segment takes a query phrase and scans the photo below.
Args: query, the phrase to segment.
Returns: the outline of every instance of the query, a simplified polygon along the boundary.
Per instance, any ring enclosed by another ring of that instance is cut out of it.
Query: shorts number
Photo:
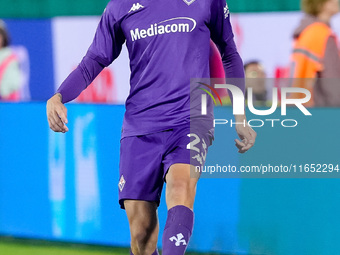
[[[202,146],[203,150],[201,153],[201,150],[197,147],[195,146],[201,142],[201,140],[199,136],[193,133],[192,134],[188,134],[188,137],[194,137],[194,140],[190,142],[187,146],[187,149],[192,150],[197,152],[198,154],[193,157],[192,158],[197,160],[202,166],[206,158],[207,146],[203,138],[202,141]]]
[[[199,153],[200,151],[200,149],[196,147],[195,146],[200,143],[200,139],[197,135],[192,133],[193,134],[188,134],[188,137],[194,137],[195,139],[187,145],[187,149],[189,149],[190,151],[190,149],[195,151]]]

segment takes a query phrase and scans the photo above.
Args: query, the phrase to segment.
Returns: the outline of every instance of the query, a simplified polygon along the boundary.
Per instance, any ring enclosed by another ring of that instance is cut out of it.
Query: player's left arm
[[[235,115],[235,121],[238,123],[245,123],[245,125],[241,124],[242,125],[236,125],[236,130],[238,135],[240,139],[235,139],[235,146],[239,149],[238,153],[243,153],[247,152],[250,148],[254,146],[257,134],[247,123],[247,120],[245,115]]]
[[[245,89],[245,79],[243,64],[242,60],[237,50],[230,20],[230,15],[228,6],[225,0],[211,0],[210,17],[209,27],[211,35],[211,38],[217,46],[220,52],[225,72],[226,78],[233,78],[233,84],[239,87],[244,93]],[[240,139],[235,139],[236,146],[239,150],[240,153],[244,153],[250,149],[255,143],[256,133],[247,123],[246,115],[235,115],[235,121],[238,123],[245,123],[245,125],[236,125],[236,130]]]

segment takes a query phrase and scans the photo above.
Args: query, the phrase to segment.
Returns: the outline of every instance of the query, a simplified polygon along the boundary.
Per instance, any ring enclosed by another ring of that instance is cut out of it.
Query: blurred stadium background
[[[118,169],[120,129],[124,112],[124,102],[129,90],[129,73],[127,52],[124,48],[120,57],[96,79],[93,86],[74,103],[68,105],[70,133],[65,135],[55,134],[49,130],[45,115],[45,102],[53,93],[70,71],[74,69],[85,53],[92,39],[99,19],[108,1],[104,0],[0,0],[0,18],[4,20],[11,35],[13,49],[20,53],[22,66],[22,88],[17,102],[0,102],[0,255],[53,254],[128,254],[129,238],[128,223],[124,212],[118,208]],[[196,223],[189,250],[203,254],[289,255],[340,254],[340,192],[339,179],[230,179],[222,178],[205,178],[200,181],[195,208]],[[339,109],[311,109],[313,116],[307,119],[296,110],[292,109],[290,117],[302,121],[298,129],[290,129],[265,127],[257,130],[259,139],[254,150],[242,156],[225,143],[233,144],[236,133],[222,128],[216,130],[218,139],[210,150],[207,163],[226,165],[279,164],[329,163],[339,164],[340,139],[337,134],[340,127]],[[239,51],[245,62],[256,59],[261,61],[269,78],[276,79],[282,78],[288,66],[292,43],[292,33],[302,16],[298,0],[273,1],[229,0],[228,4],[232,14],[232,21]],[[224,119],[232,119],[231,108],[216,108],[216,115]],[[163,199],[159,212],[161,228],[165,225],[166,207]],[[340,18],[336,17],[333,24],[334,30],[340,35]],[[281,119],[278,113],[271,118]]]

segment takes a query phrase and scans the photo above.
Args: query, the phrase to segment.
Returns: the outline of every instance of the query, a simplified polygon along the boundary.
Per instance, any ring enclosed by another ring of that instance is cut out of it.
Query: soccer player
[[[47,101],[47,114],[50,127],[56,132],[67,132],[67,113],[64,104],[76,98],[106,66],[110,65],[119,54],[125,41],[129,53],[131,73],[130,86],[130,93],[126,101],[126,109],[121,137],[119,195],[119,204],[126,210],[131,234],[131,254],[138,255],[158,254],[157,243],[159,227],[158,223],[157,210],[164,181],[166,182],[166,199],[168,214],[162,241],[164,255],[184,255],[193,229],[194,219],[193,207],[198,177],[192,178],[190,174],[190,166],[203,166],[207,147],[211,144],[213,127],[211,120],[201,125],[190,125],[190,78],[209,78],[209,44],[210,38],[215,42],[221,53],[227,77],[244,79],[243,64],[234,44],[228,8],[224,0],[161,0],[157,1],[135,0],[118,1],[111,0],[102,16],[93,41],[81,63],[66,79],[52,98]],[[240,153],[244,153],[252,147],[255,141],[256,134],[248,125],[239,125],[235,127],[241,140],[235,140]],[[236,122],[246,121],[245,115],[236,115]],[[237,84],[244,91],[244,82]],[[195,152],[195,159],[191,159],[191,152]],[[113,120],[115,116],[107,116]]]

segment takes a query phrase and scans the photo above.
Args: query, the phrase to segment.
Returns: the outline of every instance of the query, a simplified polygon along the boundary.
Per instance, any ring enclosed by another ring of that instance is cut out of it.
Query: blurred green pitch
[[[129,254],[129,249],[95,246],[60,243],[42,241],[28,240],[15,239],[5,238],[0,238],[0,254],[3,255],[109,255],[122,255]]]
[[[4,237],[0,237],[0,255],[129,255],[129,249],[125,248],[117,248],[102,246],[85,245],[81,244],[75,244],[54,242],[35,240],[20,239],[14,238]],[[218,255],[215,253],[197,253],[187,252],[186,255]]]

